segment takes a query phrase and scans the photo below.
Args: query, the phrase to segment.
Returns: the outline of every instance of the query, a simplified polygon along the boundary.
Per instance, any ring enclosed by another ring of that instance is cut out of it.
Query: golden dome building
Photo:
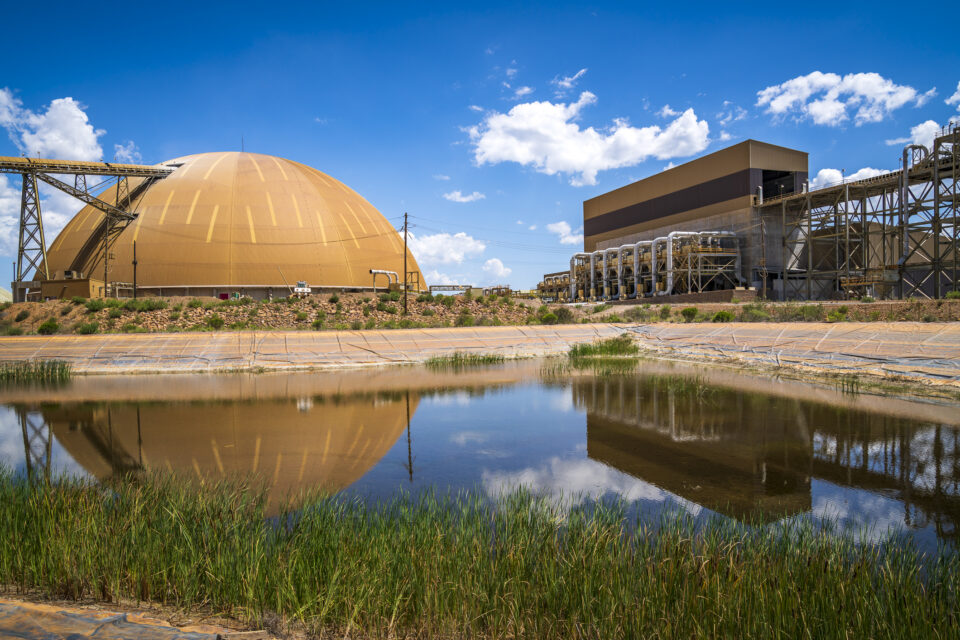
[[[150,185],[129,209],[139,215],[116,240],[109,253],[107,281],[113,283],[133,283],[134,242],[136,246],[138,291],[148,295],[219,295],[237,293],[258,298],[286,294],[299,280],[316,289],[369,289],[372,285],[371,269],[403,273],[404,242],[392,225],[367,200],[339,181],[306,165],[269,155],[235,152],[195,154],[160,163],[177,169],[172,174]],[[90,250],[102,241],[102,212],[87,205],[69,222],[47,251],[49,274],[56,281],[68,276],[103,279],[102,251]],[[413,288],[425,289],[423,276],[412,254],[407,250],[407,268]],[[111,203],[116,199],[115,186],[99,197]],[[129,190],[133,193],[141,179],[129,179]],[[378,285],[386,285],[382,275]]]

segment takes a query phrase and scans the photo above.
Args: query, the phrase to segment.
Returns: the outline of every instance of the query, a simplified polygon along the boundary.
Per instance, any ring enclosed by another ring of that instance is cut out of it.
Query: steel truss
[[[28,478],[33,479],[39,476],[46,480],[50,478],[52,439],[50,427],[39,413],[31,411],[24,407],[18,407],[16,411],[21,428],[24,446],[26,470]]]
[[[877,177],[769,200],[759,205],[761,220],[773,221],[777,218],[782,226],[782,299],[840,299],[869,295],[880,298],[939,297],[958,289],[957,248],[958,174],[960,170],[960,124],[940,130],[930,150],[918,145],[909,145],[903,152],[903,169]]]
[[[89,273],[93,266],[103,260],[105,288],[108,282],[109,249],[126,227],[136,218],[135,203],[153,182],[172,173],[175,168],[124,164],[0,157],[0,173],[20,174],[22,182],[22,192],[18,257],[13,292],[15,302],[25,300],[28,292],[39,289],[39,280],[49,279],[45,242],[37,181],[42,181],[102,211],[105,215],[99,227],[90,237],[74,261],[71,270]],[[101,175],[116,179],[115,202],[111,204],[88,192],[86,175]],[[73,186],[56,178],[52,174],[74,175]],[[135,188],[130,188],[127,180],[131,177],[142,178]]]

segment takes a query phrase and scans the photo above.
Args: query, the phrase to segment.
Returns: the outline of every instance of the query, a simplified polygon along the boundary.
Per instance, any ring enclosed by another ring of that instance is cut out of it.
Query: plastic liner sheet
[[[160,373],[266,369],[278,370],[416,362],[458,351],[502,355],[506,357],[541,356],[564,352],[573,344],[619,335],[625,330],[621,324],[452,328],[375,331],[312,331],[152,334],[115,334],[84,336],[29,336],[0,338],[0,360],[55,359],[70,362],[77,373]]]
[[[27,640],[83,640],[87,639],[108,640],[218,640],[222,635],[214,630],[208,632],[174,627],[165,622],[134,614],[104,612],[0,600],[0,638],[15,638]]]
[[[840,373],[865,373],[875,375],[914,378],[960,385],[960,323],[899,323],[741,323],[719,324],[667,324],[632,326],[629,330],[636,336],[641,347],[661,353],[668,353],[708,360],[735,360],[740,362],[800,367]]]

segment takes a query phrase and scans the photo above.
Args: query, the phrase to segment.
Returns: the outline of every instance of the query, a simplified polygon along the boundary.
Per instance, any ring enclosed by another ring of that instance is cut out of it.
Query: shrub
[[[350,325],[351,330],[359,330],[361,329],[363,325],[362,321],[358,320],[353,320]]]
[[[179,312],[183,310],[183,304],[181,303],[177,303],[179,304],[175,304],[172,308],[174,312],[175,311]]]
[[[419,295],[416,299],[417,302],[434,302],[434,296],[428,293],[424,293]]]
[[[55,319],[51,317],[41,324],[37,329],[37,333],[44,335],[51,335],[59,332],[60,326]]]
[[[376,326],[376,320],[372,319],[368,319],[364,324],[364,329],[369,330],[374,329]]]
[[[934,315],[929,314],[923,316],[922,319],[923,322],[935,322],[939,319]]]
[[[81,296],[74,296],[71,298],[71,302],[75,305],[81,305],[86,303],[87,299]]]
[[[237,321],[229,324],[229,329],[234,330],[242,330],[247,328],[248,323],[245,321]]]
[[[416,323],[412,319],[408,318],[403,318],[399,323],[399,327],[405,329],[416,327]]]
[[[318,330],[322,329],[324,325],[325,317],[318,314],[318,317],[312,322],[311,326],[314,330]]]
[[[121,310],[117,308],[111,308],[108,312],[108,318],[113,319],[119,318],[122,314]]]
[[[955,291],[950,291],[946,293],[945,298],[951,300],[955,300],[960,299],[960,291],[953,290]]]
[[[463,300],[468,301],[472,300],[472,293],[469,289],[464,292],[462,296]]]
[[[467,327],[474,326],[476,322],[474,317],[468,313],[462,313],[456,318],[455,326],[462,327]]]
[[[624,322],[624,319],[614,313],[604,318],[605,321],[611,323],[620,323]]]
[[[315,322],[318,321],[322,324],[325,322],[326,318],[326,313],[321,310],[316,313],[315,318]]]
[[[671,306],[667,304],[660,306],[659,314],[660,318],[665,320],[669,318],[671,313]]]
[[[220,316],[215,313],[205,320],[207,326],[215,330],[221,329],[224,325],[224,319]]]
[[[338,303],[340,298],[338,294],[334,293],[328,299],[329,302],[334,304]]]
[[[370,316],[371,311],[370,307],[368,304],[364,304],[362,308],[362,314],[366,317]]]
[[[859,301],[862,303],[871,303],[876,302],[874,298],[870,296],[862,296]]]
[[[307,320],[307,313],[303,311],[298,311],[295,316],[297,322],[303,322]]]
[[[63,316],[67,315],[72,310],[72,306],[70,305],[64,305],[60,310],[60,315]]]
[[[85,304],[88,313],[94,313],[99,311],[107,307],[106,301],[102,299],[89,299]]]
[[[826,318],[827,322],[841,322],[846,320],[846,316],[838,310],[834,310],[828,314]]]
[[[557,315],[551,312],[549,312],[539,316],[540,321],[542,324],[551,325],[557,324],[558,320]]]
[[[10,326],[5,328],[5,335],[10,336],[18,336],[24,333],[23,328],[14,326]]]
[[[85,335],[96,334],[99,330],[99,324],[96,322],[92,322],[88,323],[83,323],[77,324],[74,330],[77,334]]]
[[[687,323],[692,322],[696,317],[699,310],[695,307],[688,307],[681,310],[680,313],[683,318]]]
[[[740,317],[740,320],[746,322],[762,322],[770,319],[770,314],[766,312],[760,303],[748,303],[743,306]]]
[[[195,298],[196,299],[191,299],[187,304],[188,308],[199,308],[203,306],[203,301]]]
[[[423,310],[421,315],[428,317],[434,316],[435,314],[434,310],[429,308]]]
[[[555,309],[554,313],[556,316],[558,324],[568,324],[573,322],[573,313],[571,309],[565,306],[562,306]]]
[[[454,305],[456,299],[452,296],[446,296],[440,301],[445,307],[450,308]]]
[[[127,323],[122,326],[121,330],[125,333],[145,333],[146,329],[134,323]]]
[[[733,321],[734,317],[732,313],[728,311],[722,310],[715,313],[711,319],[711,321],[716,323],[725,322],[729,322]]]
[[[4,301],[6,302],[0,303],[0,311],[5,311],[11,307],[13,303],[11,302],[13,301]]]
[[[175,321],[179,320],[181,314],[179,312],[175,311],[171,311],[168,315],[168,319],[171,321]]]

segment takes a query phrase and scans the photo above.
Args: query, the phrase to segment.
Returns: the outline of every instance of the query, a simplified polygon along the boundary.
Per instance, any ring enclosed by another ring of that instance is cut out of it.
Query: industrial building
[[[16,299],[73,296],[131,295],[135,286],[141,295],[242,295],[261,298],[288,294],[300,280],[315,290],[370,290],[377,272],[390,274],[379,283],[396,282],[405,271],[407,284],[414,290],[426,289],[420,269],[395,228],[367,200],[341,182],[313,168],[286,159],[253,153],[225,152],[191,155],[150,166],[0,158],[0,170],[23,175],[20,252],[14,286]],[[87,202],[45,251],[36,185],[39,179]],[[109,188],[95,195],[85,186],[87,174],[114,179]],[[78,176],[73,186],[52,176],[64,174]]]
[[[748,140],[583,202],[584,250],[572,256],[567,270],[546,274],[539,286],[540,296],[554,300],[618,300],[750,287],[769,299],[827,299],[866,295],[887,298],[917,296],[937,297],[957,288],[956,255],[957,174],[960,169],[960,127],[953,125],[940,130],[931,149],[912,144],[902,151],[902,169],[870,179],[827,186],[812,192],[808,187],[808,158],[805,152]]]

